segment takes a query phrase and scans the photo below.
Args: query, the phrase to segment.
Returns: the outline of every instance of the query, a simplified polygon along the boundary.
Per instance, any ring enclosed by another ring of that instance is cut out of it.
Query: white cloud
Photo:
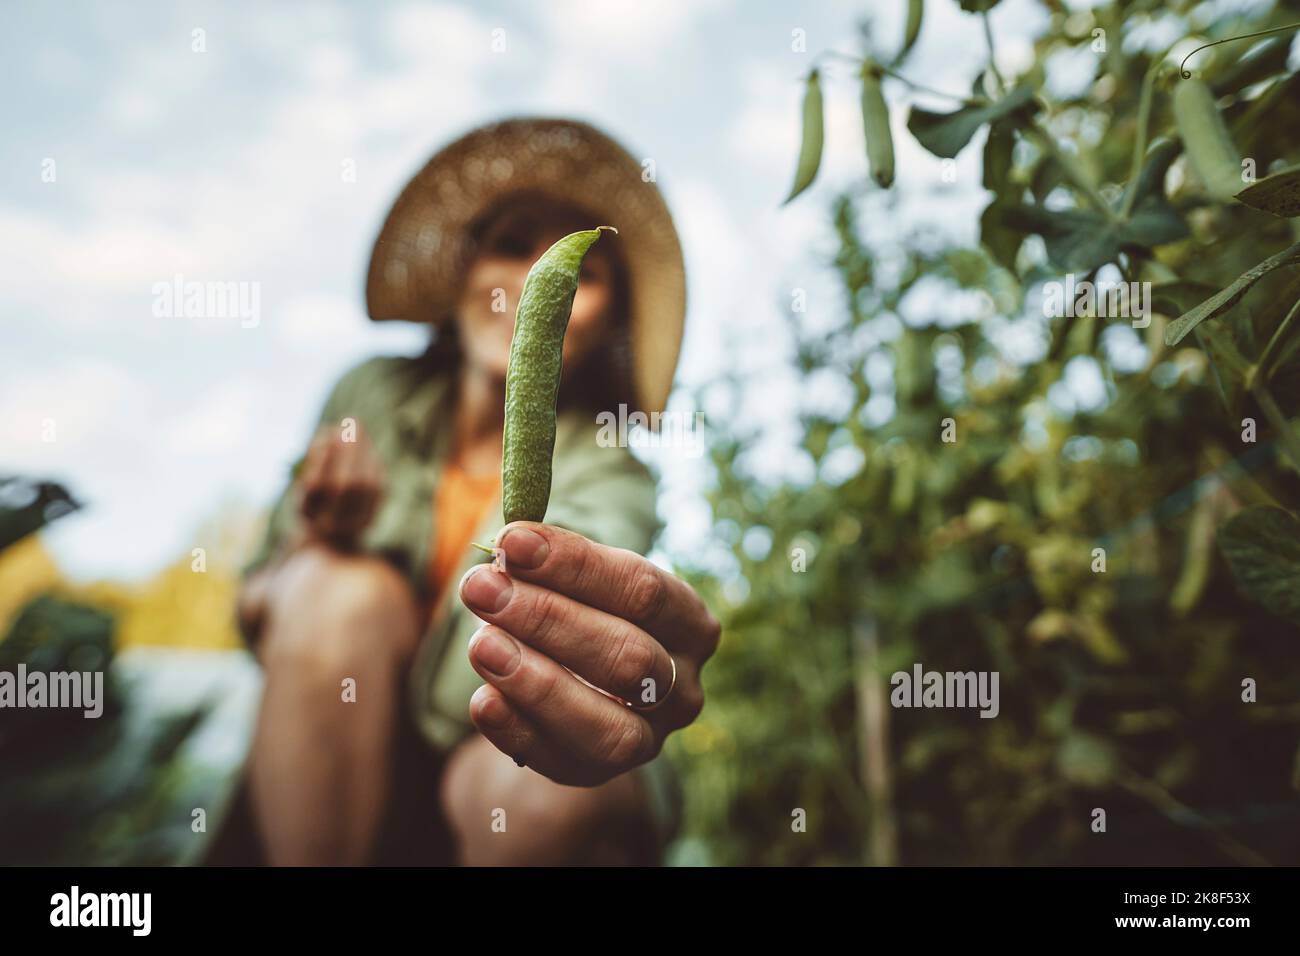
[[[105,115],[124,131],[137,132],[155,125],[167,117],[169,111],[197,93],[213,79],[220,62],[215,45],[202,54],[191,49],[190,30],[176,30],[163,35],[160,42],[137,44],[124,69],[116,75],[105,100]]]
[[[4,447],[8,466],[40,473],[73,469],[82,462],[88,449],[97,453],[113,449],[120,437],[138,427],[146,405],[144,392],[129,371],[107,360],[79,356],[50,367],[8,375],[0,389],[0,447]]]
[[[443,4],[407,3],[399,6],[384,17],[383,30],[387,42],[400,58],[420,64],[427,64],[442,74],[452,76],[465,71],[477,71],[477,66],[491,51],[492,30],[496,25],[459,6]]]
[[[697,21],[731,5],[730,0],[659,0],[653,4],[640,0],[606,0],[597,4],[584,0],[553,0],[542,11],[541,24],[550,33],[551,42],[561,46],[577,44],[619,55],[643,58],[654,55],[663,45],[678,43],[688,35]]]
[[[165,225],[140,219],[133,221],[95,219],[64,223],[46,215],[0,206],[0,259],[4,264],[4,274],[12,283],[21,279],[23,284],[92,284],[101,288],[146,290],[161,276],[192,270],[196,262],[188,238]]]
[[[328,293],[306,292],[294,296],[268,312],[263,325],[275,335],[275,347],[293,355],[302,371],[319,371],[323,377],[376,352],[416,354],[427,346],[430,332],[424,324],[398,321],[376,323],[367,318],[360,298]]]
[[[239,449],[249,441],[251,424],[257,420],[257,399],[259,388],[245,379],[221,384],[207,394],[201,395],[194,406],[172,419],[165,429],[165,443],[172,454],[188,456],[216,456],[227,455]]]
[[[778,171],[787,172],[792,178],[800,141],[800,106],[803,95],[802,75],[806,74],[808,67],[805,60],[792,55],[779,61],[783,66],[788,60],[789,70],[782,70],[765,61],[751,61],[740,69],[741,104],[727,134],[727,140],[737,159],[747,167],[775,176]]]

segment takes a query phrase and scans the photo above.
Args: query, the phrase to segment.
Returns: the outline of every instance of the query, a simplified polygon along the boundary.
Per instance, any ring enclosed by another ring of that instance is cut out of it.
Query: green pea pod
[[[861,106],[867,155],[871,175],[882,188],[889,188],[894,179],[895,165],[889,111],[881,89],[881,73],[879,67],[870,60],[863,64],[861,79]]]
[[[1224,201],[1231,200],[1243,187],[1240,155],[1232,141],[1209,86],[1197,77],[1180,81],[1173,92],[1173,110],[1177,127],[1190,163],[1210,194],[1215,198]]]
[[[901,61],[917,42],[922,23],[924,8],[923,0],[909,0],[903,45],[895,59],[895,63]]]
[[[556,426],[556,404],[561,375],[563,343],[584,257],[603,230],[618,231],[603,225],[595,229],[573,233],[557,241],[530,267],[518,304],[506,378],[502,479],[503,515],[506,523],[521,520],[540,522],[544,519],[550,495]]]
[[[815,178],[820,165],[824,141],[824,113],[823,98],[818,69],[813,69],[807,78],[802,110],[802,142],[793,188],[784,203],[789,203],[809,186]]]

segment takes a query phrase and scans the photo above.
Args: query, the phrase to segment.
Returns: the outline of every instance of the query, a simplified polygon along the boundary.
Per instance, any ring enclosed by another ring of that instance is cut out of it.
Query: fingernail
[[[541,567],[549,552],[549,545],[546,539],[536,532],[524,527],[511,527],[504,532],[498,542],[498,547],[505,551],[507,559],[511,564],[527,569],[535,569]]]
[[[461,593],[464,600],[473,607],[488,613],[497,613],[506,607],[512,595],[513,584],[508,575],[494,570],[490,566],[482,565],[470,570],[461,586]]]
[[[484,695],[484,699],[478,704],[475,711],[477,720],[482,723],[495,728],[503,728],[507,726],[510,720],[510,711],[504,701],[498,695]]]
[[[487,629],[478,634],[471,645],[470,652],[474,660],[483,668],[498,677],[508,677],[518,665],[520,654],[518,647],[513,640],[498,631]]]

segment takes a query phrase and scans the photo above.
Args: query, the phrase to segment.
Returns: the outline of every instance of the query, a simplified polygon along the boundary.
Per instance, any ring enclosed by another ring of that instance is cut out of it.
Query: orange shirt
[[[448,462],[445,467],[441,479],[434,493],[434,508],[436,535],[428,572],[429,582],[436,595],[451,583],[449,579],[457,570],[486,511],[494,501],[499,484],[499,473],[492,473],[479,476],[471,475],[455,464]]]

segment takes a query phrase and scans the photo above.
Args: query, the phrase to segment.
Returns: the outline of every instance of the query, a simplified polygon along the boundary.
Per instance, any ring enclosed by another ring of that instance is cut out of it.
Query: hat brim
[[[630,337],[635,399],[642,412],[662,412],[670,393],[683,333],[685,314],[685,275],[681,246],[667,206],[653,181],[645,180],[641,163],[614,141],[588,124],[562,119],[515,118],[477,128],[436,153],[401,192],[387,216],[372,252],[366,287],[367,312],[372,319],[442,323],[452,318],[467,258],[469,228],[513,193],[541,195],[589,212],[597,219],[591,225],[615,225],[629,277]]]

